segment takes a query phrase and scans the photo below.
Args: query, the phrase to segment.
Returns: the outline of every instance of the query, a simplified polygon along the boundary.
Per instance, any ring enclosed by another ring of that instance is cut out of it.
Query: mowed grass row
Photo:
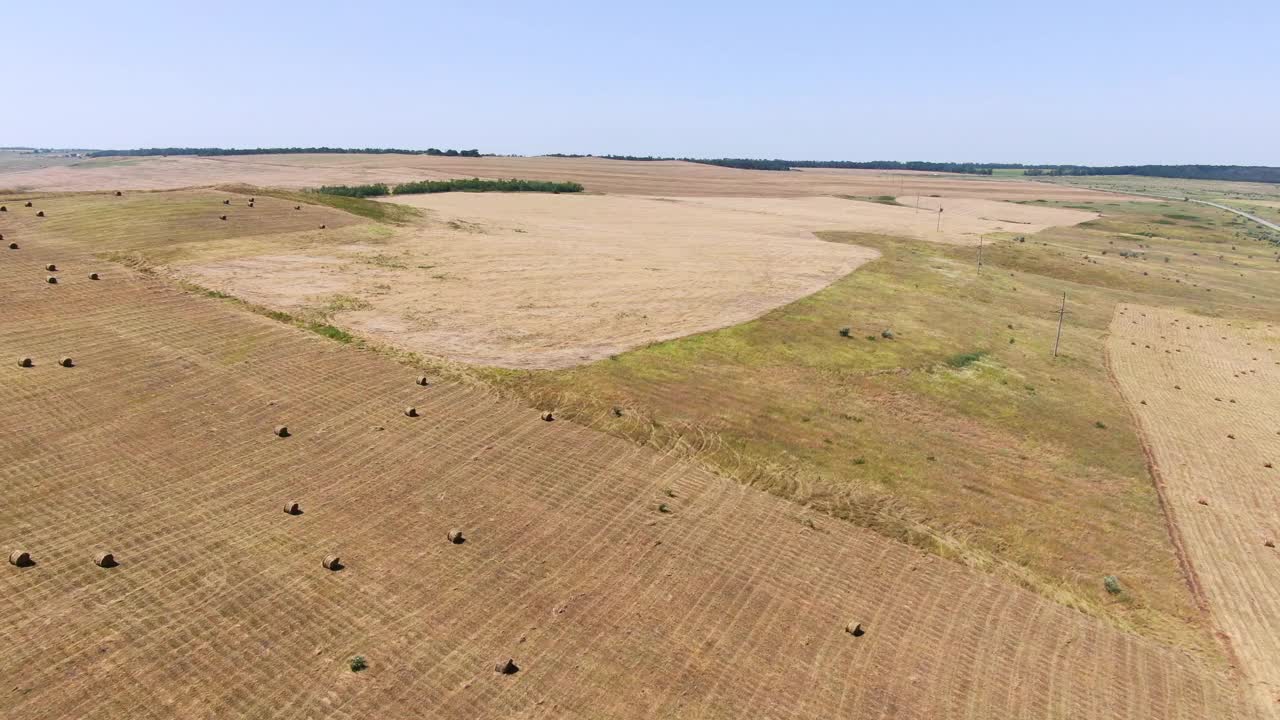
[[[1002,237],[984,247],[985,267],[978,275],[974,250],[883,237],[829,232],[824,239],[877,247],[884,256],[824,290],[746,324],[654,345],[585,367],[555,372],[487,371],[487,380],[591,425],[643,442],[682,448],[741,480],[971,565],[993,569],[1065,603],[1135,630],[1211,654],[1217,653],[1179,570],[1131,416],[1109,378],[1103,345],[1116,303],[1129,299],[1188,308],[1207,314],[1271,318],[1280,304],[1280,273],[1269,248],[1253,240],[1245,246],[1225,212],[1197,208],[1192,219],[1166,219],[1155,203],[1116,203],[1097,208],[1107,215],[1080,228],[1053,228],[1030,238]],[[1051,356],[1063,290],[1069,299],[1060,358]],[[1124,593],[1107,593],[1105,576],[1119,576]]]

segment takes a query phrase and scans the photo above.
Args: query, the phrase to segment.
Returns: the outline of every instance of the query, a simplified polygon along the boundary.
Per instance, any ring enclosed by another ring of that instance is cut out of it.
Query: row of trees
[[[168,148],[146,148],[127,150],[102,150],[89,153],[89,157],[126,156],[219,156],[277,154],[398,154],[464,157],[481,157],[480,151],[476,149],[461,150],[429,148],[425,150],[414,150],[394,148],[342,148],[320,147],[256,148],[250,149],[170,147]]]
[[[584,186],[575,182],[558,182],[538,180],[508,179],[490,180],[474,178],[470,179],[429,180],[403,183],[391,187],[383,183],[350,186],[346,185],[322,186],[315,191],[324,194],[364,198],[394,195],[452,192],[530,192],[571,193],[584,191]]]
[[[1280,168],[1264,166],[1209,165],[1160,165],[1104,166],[1059,165],[1043,167],[1027,167],[1024,174],[1028,176],[1073,176],[1120,175],[1209,180],[1224,180],[1273,183],[1280,183]]]
[[[1018,163],[992,163],[901,161],[827,161],[738,158],[684,158],[651,156],[554,154],[550,157],[598,157],[617,160],[640,161],[676,160],[734,168],[774,171],[787,171],[798,168],[866,169],[883,170],[907,170],[987,175],[1002,169],[1021,170],[1028,176],[1136,175],[1154,177],[1280,183],[1280,168],[1265,166],[1211,165],[1134,165],[1112,166],[1056,165],[1029,165]]]

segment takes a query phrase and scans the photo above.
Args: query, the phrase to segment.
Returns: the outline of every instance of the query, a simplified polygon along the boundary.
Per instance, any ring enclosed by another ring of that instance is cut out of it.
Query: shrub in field
[[[352,672],[360,672],[368,668],[368,663],[364,657],[359,655],[352,658],[349,662],[349,666]]]
[[[1104,577],[1103,582],[1104,582],[1104,586],[1108,593],[1115,595],[1120,594],[1122,590],[1118,580],[1115,576],[1109,575]]]

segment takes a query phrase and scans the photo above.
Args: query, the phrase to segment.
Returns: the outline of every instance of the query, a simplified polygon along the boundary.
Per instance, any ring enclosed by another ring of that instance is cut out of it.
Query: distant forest
[[[391,148],[351,148],[305,147],[239,149],[218,148],[147,148],[128,150],[100,150],[89,153],[89,157],[128,156],[217,156],[279,154],[400,154],[463,157],[481,157],[481,152],[476,149],[462,150],[429,148],[425,150],[415,150]]]
[[[677,160],[732,168],[777,171],[788,171],[799,168],[867,169],[880,170],[907,170],[985,175],[992,175],[995,170],[1023,170],[1026,176],[1131,175],[1172,178],[1246,181],[1251,182],[1280,183],[1280,168],[1264,166],[1210,165],[1144,165],[1110,166],[1054,165],[1030,165],[1015,163],[972,163],[876,161],[859,162],[851,161],[823,161],[735,158],[687,158],[617,155],[593,156],[589,155],[553,154],[552,157],[601,157],[607,159],[638,161]]]
[[[1151,165],[1129,166],[1087,166],[1064,165],[1043,167],[1025,167],[1025,176],[1080,176],[1103,175],[1132,175],[1153,177],[1218,180],[1228,180],[1252,182],[1280,183],[1280,168],[1264,166],[1209,165]],[[1002,167],[1016,168],[1021,166],[1011,165]]]

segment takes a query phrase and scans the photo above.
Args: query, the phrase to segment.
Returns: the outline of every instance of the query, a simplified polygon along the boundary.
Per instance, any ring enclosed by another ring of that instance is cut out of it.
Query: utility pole
[[[1061,309],[1055,313],[1059,315],[1059,320],[1056,339],[1055,338],[1054,355],[1055,359],[1058,355],[1064,316],[1070,311],[1066,311],[1065,307],[1066,301],[1066,293],[1064,290]]]
[[[940,232],[940,228],[942,216],[943,209],[940,205],[938,212],[937,221],[937,231]]]
[[[982,262],[983,244],[984,236],[980,235],[977,256],[977,274],[980,275],[982,268]]]

